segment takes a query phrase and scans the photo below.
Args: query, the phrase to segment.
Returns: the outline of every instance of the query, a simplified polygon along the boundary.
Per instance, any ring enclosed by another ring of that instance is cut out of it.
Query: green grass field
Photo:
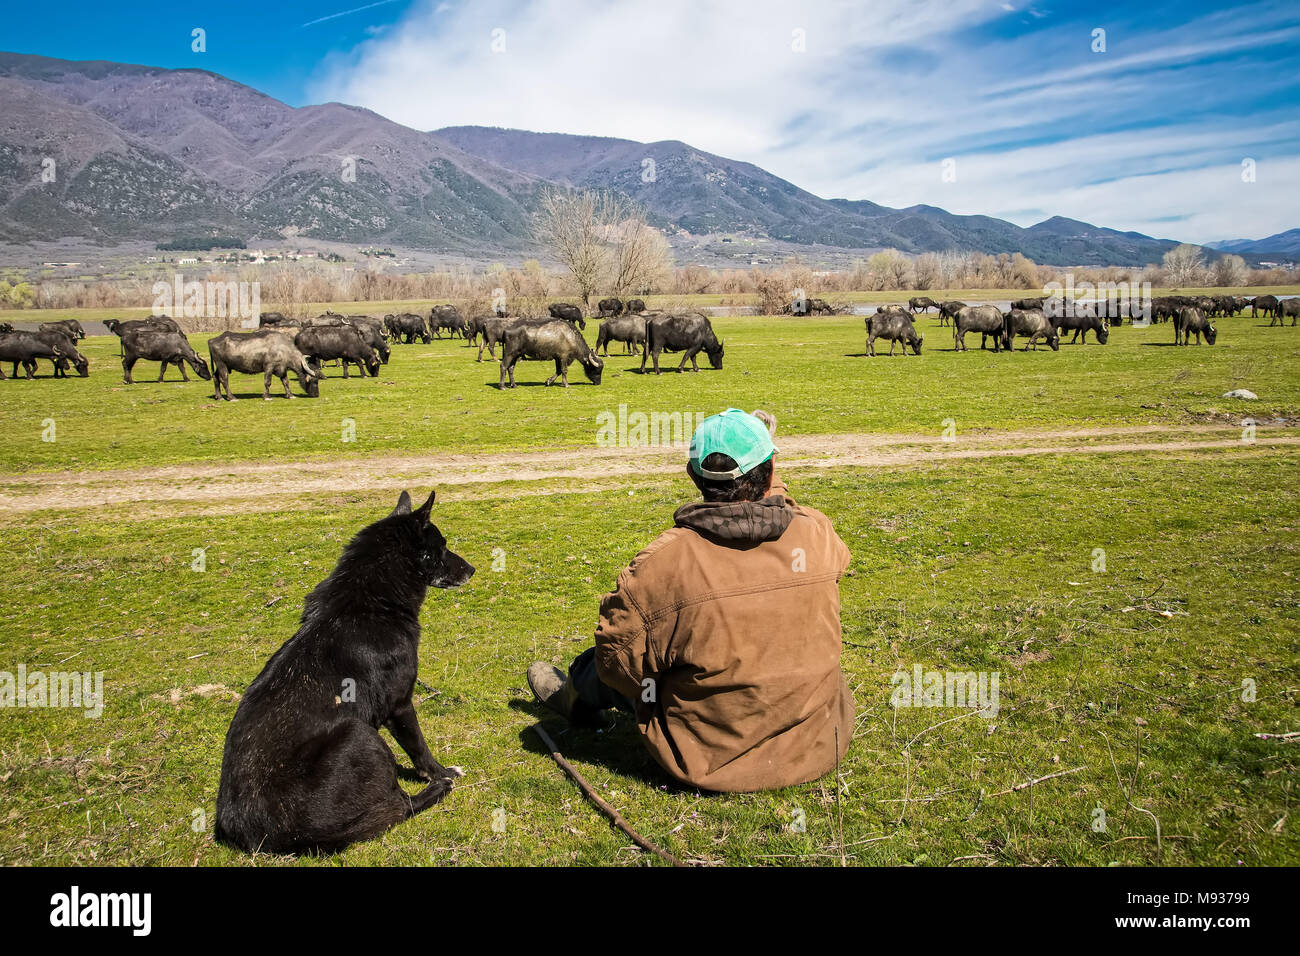
[[[687,374],[639,375],[640,357],[610,354],[601,387],[590,386],[576,364],[570,369],[570,389],[539,387],[553,369],[541,363],[520,363],[515,392],[498,392],[498,365],[453,339],[398,347],[377,379],[343,381],[333,368],[318,401],[262,402],[260,377],[231,376],[238,403],[215,402],[210,382],[181,383],[174,368],[160,386],[155,362],[136,365],[134,386],[123,384],[115,337],[93,337],[83,344],[93,370],[87,379],[0,382],[0,418],[10,439],[0,447],[0,472],[79,469],[429,452],[465,453],[590,446],[596,440],[597,416],[626,404],[629,411],[712,412],[728,405],[769,408],[783,421],[783,435],[896,432],[936,435],[951,418],[959,432],[975,429],[1052,428],[1238,419],[1245,413],[1264,421],[1300,410],[1300,376],[1295,373],[1300,329],[1274,327],[1247,316],[1218,320],[1218,345],[1176,348],[1170,325],[1114,329],[1109,344],[995,355],[978,349],[954,355],[951,331],[932,318],[917,322],[925,338],[922,356],[866,358],[863,318],[846,316],[818,319],[719,318],[713,324],[727,346],[723,370]],[[1259,394],[1258,403],[1223,399],[1224,393],[1242,386]],[[355,443],[342,443],[344,419],[355,422]],[[674,370],[681,356],[664,355],[660,367]],[[190,338],[203,357],[207,335]],[[52,419],[56,441],[40,440]],[[595,342],[595,323],[588,323],[587,338]]]
[[[845,669],[858,709],[853,745],[837,776],[773,793],[710,796],[671,786],[644,754],[626,717],[601,732],[552,729],[563,752],[636,828],[680,857],[705,864],[1060,865],[1269,865],[1300,863],[1294,817],[1295,739],[1300,673],[1300,490],[1292,424],[1300,408],[1299,331],[1244,317],[1220,320],[1218,345],[1174,349],[1170,327],[1114,329],[1109,345],[1014,354],[952,353],[950,332],[925,319],[922,357],[865,359],[861,319],[732,318],[714,322],[728,349],[723,371],[640,377],[636,359],[611,356],[603,385],[541,389],[546,365],[521,363],[516,392],[498,392],[495,363],[478,365],[461,343],[400,346],[378,379],[325,381],[320,400],[260,401],[260,380],[240,379],[235,405],[213,402],[209,383],[156,383],[144,362],[123,386],[111,339],[90,340],[91,378],[0,382],[0,511],[9,511],[0,543],[0,669],[103,671],[107,705],[98,720],[64,709],[0,710],[0,864],[657,864],[617,833],[541,750],[523,670],[536,658],[564,664],[590,643],[599,595],[693,492],[683,475],[631,468],[604,475],[511,474],[509,453],[591,457],[601,411],[715,411],[728,405],[774,410],[792,448],[783,471],[796,498],[829,514],[855,557],[842,585]],[[223,738],[241,692],[295,627],[304,594],[329,572],[351,533],[392,509],[407,468],[386,462],[412,455],[450,464],[492,452],[493,471],[440,492],[434,520],[480,572],[460,591],[432,592],[424,610],[417,712],[434,755],[468,771],[446,802],[376,840],[327,859],[240,856],[210,837]],[[1001,711],[991,720],[961,709],[891,707],[891,674],[912,669],[998,672]],[[313,468],[372,468],[380,477],[364,487],[297,495],[276,471],[262,494],[226,499],[212,485],[222,474],[288,460]],[[905,436],[915,454],[890,465],[807,467],[853,434]],[[1150,428],[1154,448],[1096,451],[1093,431]],[[177,481],[174,466],[209,466],[184,498],[151,497],[150,482]],[[78,501],[84,475],[133,484],[118,501]],[[1007,454],[962,457],[979,437],[999,439]],[[23,504],[44,483],[69,498],[55,506]],[[1245,414],[1260,420],[1260,441],[1240,441]],[[1051,436],[1076,448],[1020,455]],[[1236,386],[1256,391],[1258,403],[1221,398]],[[341,442],[342,419],[355,421],[356,443]],[[954,420],[956,442],[939,442],[945,418]],[[40,440],[46,418],[56,422],[57,441]]]

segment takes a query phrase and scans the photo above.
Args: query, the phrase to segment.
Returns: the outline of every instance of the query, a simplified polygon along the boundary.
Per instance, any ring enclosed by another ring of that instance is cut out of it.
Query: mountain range
[[[895,209],[864,200],[822,199],[751,164],[708,153],[676,140],[644,144],[628,140],[467,126],[417,132],[368,110],[335,103],[295,108],[213,72],[0,53],[0,241],[25,242],[63,238],[163,240],[202,235],[315,239],[398,246],[480,260],[536,252],[531,220],[542,191],[555,185],[616,190],[644,205],[653,223],[673,235],[726,235],[788,244],[864,250],[892,247],[911,253],[957,249],[994,253],[1020,252],[1041,263],[1057,265],[1140,265],[1157,261],[1176,242],[1055,217],[1026,228],[989,216],[959,216],[929,205]],[[1265,252],[1300,249],[1300,230],[1290,231],[1288,245]],[[1220,244],[1231,253],[1246,239]]]

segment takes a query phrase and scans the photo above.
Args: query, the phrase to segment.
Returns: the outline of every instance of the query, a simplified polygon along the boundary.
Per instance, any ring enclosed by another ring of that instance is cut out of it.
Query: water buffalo
[[[1189,345],[1189,336],[1195,333],[1199,347],[1203,334],[1208,344],[1213,345],[1218,333],[1200,308],[1184,306],[1179,311],[1175,324],[1176,342],[1181,338],[1181,345]]]
[[[619,341],[625,343],[625,353],[631,354],[645,341],[646,315],[629,313],[618,317],[607,318],[600,323],[595,350],[598,354],[603,350],[607,357],[609,341]]]
[[[1051,317],[1049,321],[1057,333],[1074,331],[1074,335],[1069,344],[1075,344],[1081,337],[1085,345],[1088,331],[1094,332],[1097,343],[1104,345],[1108,342],[1109,331],[1104,320],[1095,314],[1090,309],[1081,314],[1074,314]]]
[[[112,333],[122,339],[127,333],[138,330],[145,330],[164,331],[179,334],[183,334],[178,324],[172,319],[166,316],[151,316],[145,319],[120,321],[111,319],[104,320],[105,327]],[[125,355],[125,352],[120,350],[120,354]]]
[[[431,307],[428,326],[434,338],[440,338],[440,332],[446,330],[454,337],[466,334],[466,322],[455,305],[448,304]]]
[[[1235,315],[1237,308],[1236,301],[1233,297],[1224,295],[1212,296],[1213,310],[1210,314],[1222,317],[1229,317]]]
[[[902,353],[905,358],[909,345],[917,356],[921,354],[923,337],[916,332],[912,314],[900,308],[892,308],[866,317],[865,322],[868,335],[866,349],[868,356],[875,357],[874,342],[878,337],[891,341],[890,356],[894,354],[894,346],[901,341],[903,346]]]
[[[590,349],[584,338],[569,321],[551,320],[542,323],[522,322],[510,326],[506,331],[500,368],[499,387],[504,389],[507,373],[509,377],[509,388],[515,388],[514,366],[521,359],[555,361],[555,374],[546,380],[545,385],[550,386],[557,377],[561,378],[563,387],[568,387],[567,368],[575,359],[579,361],[588,379],[595,385],[600,385],[604,362]]]
[[[1033,298],[1024,298],[1010,302],[1010,309],[1029,310],[1044,310],[1045,297],[1035,297]]]
[[[637,314],[645,311],[646,307],[642,299],[636,298],[625,301],[625,313],[630,314]]]
[[[481,362],[483,348],[487,348],[491,357],[495,358],[494,348],[496,344],[504,344],[506,330],[512,325],[518,322],[517,318],[490,315],[479,317],[477,321],[476,333],[482,340],[479,345],[477,361]]]
[[[997,307],[992,305],[963,306],[953,317],[954,340],[954,351],[966,351],[965,338],[966,332],[981,332],[981,349],[985,348],[987,336],[992,336],[994,341],[994,353],[1000,350],[1005,333],[1003,315]]]
[[[1300,319],[1300,298],[1293,297],[1281,300],[1275,312],[1275,318],[1279,325],[1285,325],[1284,319],[1288,316],[1292,318],[1292,327],[1296,326],[1298,317]],[[1270,322],[1270,326],[1274,323]]]
[[[1041,310],[1012,309],[1003,316],[1003,344],[1006,349],[1012,350],[1015,337],[1019,335],[1029,337],[1023,350],[1028,351],[1031,345],[1037,351],[1038,339],[1042,339],[1055,351],[1059,351],[1059,335],[1054,322],[1064,319],[1049,320]],[[1080,319],[1076,321],[1087,321]]]
[[[713,369],[717,370],[723,367],[724,343],[716,338],[710,322],[703,314],[697,312],[684,314],[661,314],[647,318],[645,342],[642,351],[641,373],[644,373],[647,358],[652,355],[655,375],[660,374],[659,363],[660,352],[684,352],[678,371],[682,372],[688,358],[692,365],[692,371],[698,371],[697,356],[701,349],[705,352]]]
[[[1251,317],[1255,317],[1258,311],[1262,311],[1265,316],[1271,316],[1276,318],[1279,301],[1277,297],[1270,294],[1256,296],[1252,301]]]
[[[306,328],[299,332],[293,342],[315,371],[323,376],[320,367],[322,361],[340,360],[343,367],[343,378],[348,379],[350,365],[355,364],[363,378],[367,371],[373,378],[378,375],[381,363],[373,347],[365,342],[360,331],[348,324],[335,327],[316,327]]]
[[[284,324],[288,324],[288,321],[282,312],[261,312],[259,315],[259,327],[272,327]]]
[[[576,324],[579,329],[585,329],[585,322],[580,308],[576,305],[565,303],[553,303],[548,306],[548,313],[552,318],[565,320]]]
[[[422,316],[411,313],[390,315],[385,317],[385,325],[390,331],[394,339],[409,345],[418,339],[425,344],[429,344],[432,340]]]
[[[85,330],[78,320],[69,319],[40,323],[39,330],[43,332],[52,331],[63,331],[71,335],[74,341],[80,341],[86,338]]]
[[[810,298],[807,303],[807,313],[814,315],[830,315],[836,312],[836,308],[822,298]]]
[[[58,358],[52,359],[55,378],[66,377],[70,367],[75,367],[80,377],[88,377],[89,362],[77,349],[74,334],[63,325],[55,323],[50,330],[42,326],[35,336],[55,348],[62,354]],[[13,364],[13,376],[17,377],[17,360]],[[35,367],[34,358],[30,364]]]
[[[3,368],[3,363],[14,363],[14,377],[17,378],[17,365],[22,364],[28,380],[33,379],[36,369],[36,359],[45,358],[56,364],[64,355],[63,349],[59,344],[47,340],[39,334],[21,330],[0,334],[0,380],[6,378]]]
[[[477,342],[478,338],[482,335],[484,324],[487,320],[498,317],[489,313],[480,313],[469,318],[466,323],[465,333],[465,337],[467,341],[467,347],[473,347]]]
[[[139,328],[125,333],[122,338],[124,380],[126,384],[133,384],[132,370],[135,363],[141,359],[160,362],[159,382],[163,382],[167,365],[174,364],[181,373],[184,381],[189,381],[185,366],[189,365],[202,380],[211,380],[211,375],[208,365],[192,348],[183,334],[156,328]]]
[[[105,327],[120,338],[129,332],[141,329],[149,329],[181,333],[182,331],[177,323],[172,319],[166,316],[151,316],[145,319],[120,321],[111,319],[104,320]]]
[[[209,340],[208,344],[215,386],[214,398],[221,399],[223,388],[225,401],[235,401],[229,386],[229,371],[264,375],[264,400],[270,400],[270,383],[273,376],[278,377],[283,385],[286,398],[293,398],[286,378],[290,372],[295,373],[307,397],[318,397],[320,375],[310,367],[306,358],[287,335],[273,330],[259,330],[252,332],[225,332]]]
[[[391,354],[391,349],[385,336],[383,326],[381,322],[368,316],[349,315],[344,317],[344,322],[358,333],[365,344],[374,349],[378,356],[381,364],[387,364]]]
[[[966,303],[955,300],[950,300],[939,304],[939,311],[940,327],[950,324],[950,322],[962,308],[967,308]]]
[[[939,308],[941,304],[926,296],[910,297],[908,305],[910,311],[914,313],[918,312],[925,313],[931,307]]]
[[[599,315],[602,317],[616,317],[624,313],[624,303],[616,297],[608,297],[610,298],[601,299],[598,304]]]

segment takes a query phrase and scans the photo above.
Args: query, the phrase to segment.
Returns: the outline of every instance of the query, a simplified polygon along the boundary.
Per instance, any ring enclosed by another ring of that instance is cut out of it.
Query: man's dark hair
[[[761,501],[767,494],[773,471],[773,456],[766,460],[738,478],[725,480],[713,480],[700,477],[688,464],[687,471],[706,502]],[[714,451],[700,463],[705,470],[724,472],[736,469],[737,463],[729,456]]]

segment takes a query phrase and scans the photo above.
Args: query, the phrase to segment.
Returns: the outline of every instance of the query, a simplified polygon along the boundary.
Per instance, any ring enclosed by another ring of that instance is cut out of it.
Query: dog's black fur
[[[455,772],[435,761],[423,737],[412,702],[420,634],[418,615],[428,587],[455,588],[469,580],[475,569],[447,548],[443,535],[428,521],[434,494],[416,512],[404,491],[393,513],[360,531],[345,549],[333,573],[307,596],[298,632],[276,652],[245,693],[226,737],[214,832],[219,841],[249,852],[335,852],[354,842],[378,837],[393,825],[434,805],[450,791]],[[386,726],[429,785],[410,797],[398,785],[396,759],[377,731]]]

